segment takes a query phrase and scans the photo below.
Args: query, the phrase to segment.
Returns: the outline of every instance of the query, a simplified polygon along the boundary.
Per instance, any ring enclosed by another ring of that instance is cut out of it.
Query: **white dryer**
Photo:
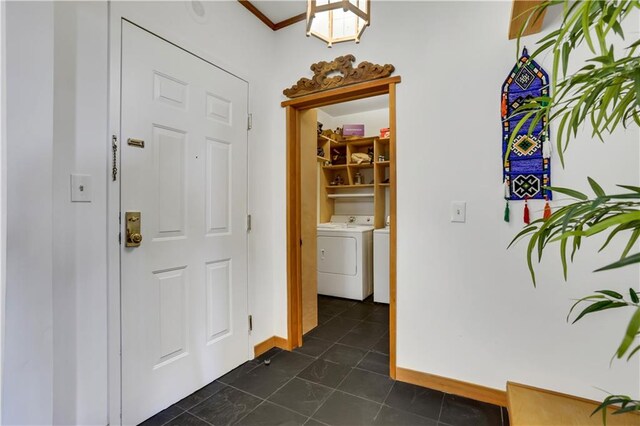
[[[330,223],[319,224],[317,230],[317,249],[318,290],[319,294],[359,300],[363,300],[373,293],[372,277],[373,273],[373,216],[351,216],[333,215]]]

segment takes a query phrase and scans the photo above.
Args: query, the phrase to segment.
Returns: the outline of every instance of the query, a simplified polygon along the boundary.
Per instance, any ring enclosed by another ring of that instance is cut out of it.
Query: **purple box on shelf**
[[[343,127],[343,136],[363,136],[365,135],[364,124],[344,124]]]

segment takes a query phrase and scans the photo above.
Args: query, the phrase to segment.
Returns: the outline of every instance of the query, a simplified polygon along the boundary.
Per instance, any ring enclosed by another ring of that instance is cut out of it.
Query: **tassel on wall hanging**
[[[524,213],[525,224],[529,222],[529,213],[526,199],[540,199],[551,200],[551,192],[542,188],[551,184],[550,175],[551,170],[550,165],[551,148],[548,131],[546,127],[548,117],[544,116],[536,125],[529,135],[530,119],[518,130],[514,138],[510,151],[507,156],[509,141],[518,123],[525,112],[514,113],[521,106],[529,100],[543,96],[548,97],[550,92],[548,75],[535,61],[530,59],[526,47],[502,86],[501,101],[502,135],[502,153],[504,197],[506,201],[504,220],[509,222],[509,201],[525,200]]]

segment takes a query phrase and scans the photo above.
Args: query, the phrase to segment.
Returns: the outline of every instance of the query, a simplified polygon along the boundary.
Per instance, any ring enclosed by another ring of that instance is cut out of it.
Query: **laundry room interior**
[[[301,132],[301,161],[303,241],[310,240],[310,244],[303,244],[302,265],[304,278],[302,291],[303,333],[307,334],[323,323],[332,312],[323,311],[322,304],[338,303],[333,298],[351,302],[356,309],[363,302],[372,306],[367,313],[376,307],[389,308],[389,233],[391,216],[390,207],[390,174],[391,158],[390,154],[389,101],[388,94],[319,107],[307,112],[308,117],[300,123],[310,127],[315,116],[316,132],[312,133],[310,128]]]

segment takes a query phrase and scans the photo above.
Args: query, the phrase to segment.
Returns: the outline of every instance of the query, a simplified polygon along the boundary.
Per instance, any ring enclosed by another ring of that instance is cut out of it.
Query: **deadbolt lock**
[[[141,212],[126,212],[125,216],[126,228],[126,247],[138,247],[142,241],[141,228]]]

